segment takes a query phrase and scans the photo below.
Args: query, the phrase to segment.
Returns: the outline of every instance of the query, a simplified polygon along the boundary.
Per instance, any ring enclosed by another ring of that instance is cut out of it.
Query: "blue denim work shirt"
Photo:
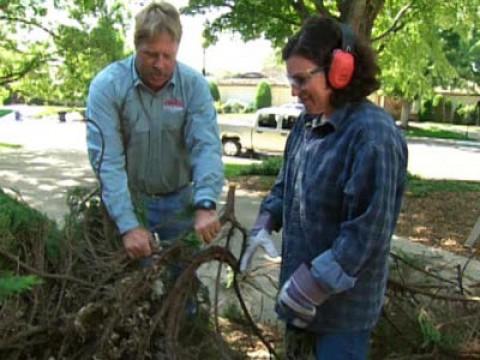
[[[317,308],[317,315],[308,329],[315,332],[340,332],[373,329],[379,316],[383,302],[388,273],[388,258],[391,239],[399,213],[405,186],[408,151],[405,140],[391,117],[382,109],[369,102],[365,101],[357,104],[349,104],[335,111],[324,124],[306,114],[301,114],[288,139],[284,155],[283,167],[271,191],[262,204],[261,211],[268,211],[277,230],[283,226],[282,262],[280,276],[280,287],[303,262],[311,265],[311,273],[327,292],[329,298]]]
[[[188,186],[193,186],[193,201],[208,200],[217,201],[223,186],[223,165],[221,157],[221,145],[213,100],[207,82],[201,74],[184,64],[177,62],[172,78],[160,91],[154,92],[145,85],[140,78],[135,67],[135,54],[123,60],[113,63],[100,72],[91,83],[87,103],[87,144],[90,161],[102,184],[102,197],[110,215],[116,223],[121,234],[140,225],[134,209],[137,200],[151,195],[156,196],[170,195]]]

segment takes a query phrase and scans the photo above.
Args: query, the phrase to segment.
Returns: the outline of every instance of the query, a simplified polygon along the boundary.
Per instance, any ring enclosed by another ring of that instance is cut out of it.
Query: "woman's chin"
[[[304,104],[305,106],[306,111],[308,114],[315,115],[319,114],[322,112],[319,109],[313,106],[310,106],[306,104]]]

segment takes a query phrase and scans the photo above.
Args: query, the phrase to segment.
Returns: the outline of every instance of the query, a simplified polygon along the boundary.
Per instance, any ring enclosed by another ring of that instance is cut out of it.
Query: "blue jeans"
[[[328,333],[318,334],[292,327],[287,325],[285,337],[286,358],[289,360],[306,359],[327,360],[367,360],[371,330],[336,333]]]
[[[355,331],[343,333],[328,333],[321,335],[317,335],[315,342],[315,356],[317,360],[366,360],[368,352],[371,331],[367,330],[365,331]]]
[[[149,230],[158,234],[161,246],[167,246],[172,245],[174,241],[189,233],[193,228],[192,188],[188,186],[176,192],[163,196],[145,198],[143,202],[146,212],[147,221]],[[173,286],[174,283],[188,264],[176,261],[168,265],[169,278],[167,287]],[[191,298],[187,300],[186,309],[187,315],[192,318],[198,311],[195,299],[196,287],[194,286]],[[149,257],[140,260],[140,267],[148,267],[152,265],[152,259]]]
[[[192,188],[188,186],[176,192],[164,196],[152,197],[146,197],[142,199],[143,206],[146,213],[146,219],[149,230],[158,234],[161,246],[167,246],[172,244],[174,240],[178,239],[190,232],[193,228],[193,213],[190,212],[192,208]],[[151,265],[151,258],[146,258],[141,260],[141,266],[144,267]]]
[[[161,241],[171,241],[181,237],[193,229],[193,213],[189,213],[192,208],[192,188],[188,186],[176,192],[160,197],[146,198],[144,202],[147,216],[147,220],[149,228],[152,232],[158,233]]]

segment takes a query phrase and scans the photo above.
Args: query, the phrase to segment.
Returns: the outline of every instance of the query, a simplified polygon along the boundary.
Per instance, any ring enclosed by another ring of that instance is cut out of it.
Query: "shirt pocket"
[[[133,142],[138,142],[138,135],[148,133],[149,129],[149,122],[147,117],[139,105],[138,101],[132,98],[128,98],[121,110],[121,118],[120,116],[122,131],[129,145]]]
[[[180,131],[183,127],[185,120],[185,116],[186,112],[184,108],[176,107],[168,107],[163,109],[160,116],[161,126],[164,129],[168,131]]]
[[[145,189],[145,174],[148,168],[148,162],[150,135],[150,130],[148,120],[139,108],[131,107],[126,107],[122,117],[123,123],[122,125],[126,147],[125,151],[126,155],[127,171],[129,180],[129,184],[132,189]]]

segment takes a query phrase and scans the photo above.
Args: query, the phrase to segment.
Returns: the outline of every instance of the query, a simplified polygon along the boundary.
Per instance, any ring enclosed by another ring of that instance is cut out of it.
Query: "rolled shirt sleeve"
[[[122,234],[138,226],[139,222],[135,214],[129,190],[125,164],[125,155],[122,137],[118,105],[115,100],[113,87],[105,78],[94,80],[90,87],[87,103],[87,116],[89,120],[87,124],[87,145],[89,160],[101,184],[102,199],[110,216],[114,220]]]

